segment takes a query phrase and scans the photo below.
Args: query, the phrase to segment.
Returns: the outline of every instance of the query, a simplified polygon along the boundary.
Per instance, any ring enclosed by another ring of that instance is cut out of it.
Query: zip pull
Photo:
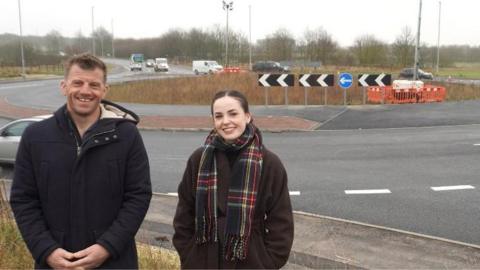
[[[81,151],[81,146],[78,146],[77,144],[77,157],[80,155]]]

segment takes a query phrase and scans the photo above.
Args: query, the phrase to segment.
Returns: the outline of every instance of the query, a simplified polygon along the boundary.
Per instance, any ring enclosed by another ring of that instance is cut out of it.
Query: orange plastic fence
[[[223,69],[223,72],[226,73],[239,73],[241,71],[239,67],[227,67]]]
[[[446,97],[446,89],[443,87],[428,85],[421,88],[399,89],[394,89],[390,86],[380,87],[369,87],[367,97],[368,95],[368,101],[372,103],[401,104],[406,103],[416,103],[439,102],[443,102]]]

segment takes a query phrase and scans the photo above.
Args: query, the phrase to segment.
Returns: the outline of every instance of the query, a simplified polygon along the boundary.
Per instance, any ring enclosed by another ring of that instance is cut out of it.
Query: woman
[[[203,146],[198,149],[190,156],[181,182],[178,188],[179,199],[173,224],[175,229],[173,243],[180,256],[182,268],[281,268],[288,259],[293,240],[293,218],[287,183],[287,175],[284,167],[278,157],[264,147],[260,131],[253,125],[246,98],[242,93],[234,90],[218,92],[213,99],[211,105],[214,128],[207,137]]]

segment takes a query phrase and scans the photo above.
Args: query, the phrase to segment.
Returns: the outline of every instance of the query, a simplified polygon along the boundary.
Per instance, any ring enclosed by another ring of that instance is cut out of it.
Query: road
[[[480,183],[478,166],[480,159],[480,138],[479,101],[469,102],[394,106],[312,107],[307,108],[297,107],[254,107],[254,114],[284,114],[305,116],[323,123],[319,130],[311,132],[277,133],[264,133],[264,141],[267,146],[280,156],[288,172],[290,189],[300,195],[292,195],[294,209],[329,216],[354,220],[480,245],[480,224],[478,220],[480,213]],[[154,189],[158,192],[175,192],[187,159],[191,152],[202,143],[206,132],[181,132],[141,131],[149,153]],[[7,97],[10,102],[18,105],[53,109],[64,103],[63,97],[57,92],[58,80],[49,80],[0,85],[0,95]],[[208,113],[206,106],[185,106],[180,110],[174,106],[134,105],[127,106],[148,113],[191,114]],[[447,187],[452,190],[438,191],[439,187]],[[12,169],[7,167],[2,171],[8,174]],[[377,194],[355,194],[364,192]]]

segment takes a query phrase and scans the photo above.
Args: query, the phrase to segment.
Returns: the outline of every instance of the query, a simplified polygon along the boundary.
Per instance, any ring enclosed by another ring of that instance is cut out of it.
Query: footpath
[[[300,212],[294,212],[295,234],[293,247],[289,261],[284,269],[442,269],[480,269],[480,246],[472,245],[388,228]],[[172,249],[171,239],[173,232],[172,222],[177,201],[177,197],[160,194],[155,194],[152,200],[149,211],[140,231],[137,235],[139,241],[153,245]],[[197,130],[210,129],[211,121],[208,117],[178,116],[151,116],[141,116],[140,128],[166,130]],[[280,131],[306,131],[315,129],[320,123],[315,122],[297,117],[276,115],[255,117],[256,124],[263,130],[275,132]],[[13,119],[42,114],[49,114],[49,111],[18,107],[8,103],[1,97],[0,102],[0,117]]]

